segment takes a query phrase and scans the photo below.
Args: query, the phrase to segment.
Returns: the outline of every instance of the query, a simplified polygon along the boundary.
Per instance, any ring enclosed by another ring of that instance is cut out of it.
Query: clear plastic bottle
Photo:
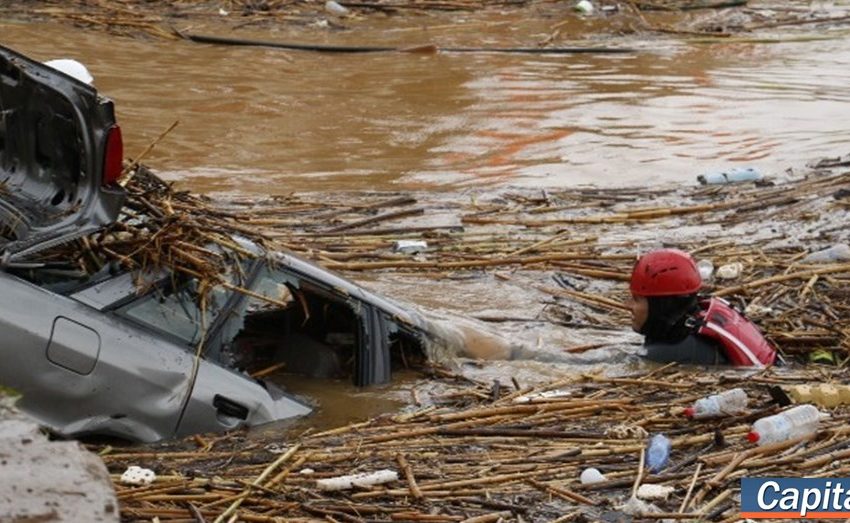
[[[797,406],[775,415],[759,419],[753,425],[752,429],[747,436],[748,441],[763,445],[783,441],[814,433],[818,428],[821,414],[815,406],[807,404]]]
[[[652,473],[657,473],[665,467],[669,459],[671,450],[671,441],[663,434],[655,434],[650,440],[648,447],[646,458],[646,462],[647,466]]]
[[[706,397],[696,401],[693,406],[685,409],[684,414],[689,418],[698,419],[740,414],[746,410],[748,399],[746,392],[740,388],[736,388],[724,392]]]

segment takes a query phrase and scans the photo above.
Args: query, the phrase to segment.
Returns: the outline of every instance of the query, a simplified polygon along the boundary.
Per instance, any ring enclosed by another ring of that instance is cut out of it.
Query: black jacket
[[[675,362],[684,364],[707,365],[725,365],[730,363],[719,345],[707,338],[694,334],[690,334],[681,341],[674,343],[651,342],[645,343],[645,358],[654,361],[664,363]]]

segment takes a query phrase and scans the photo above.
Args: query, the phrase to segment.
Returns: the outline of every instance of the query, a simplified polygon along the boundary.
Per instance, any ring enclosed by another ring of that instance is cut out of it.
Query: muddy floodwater
[[[696,174],[743,164],[773,175],[813,158],[846,153],[850,136],[850,37],[838,30],[813,31],[817,39],[779,43],[733,42],[697,43],[670,37],[626,36],[584,40],[581,45],[628,47],[636,52],[625,54],[536,55],[379,53],[366,55],[322,54],[253,47],[225,47],[177,41],[131,39],[65,25],[0,21],[0,43],[38,59],[75,58],[87,64],[100,91],[115,100],[128,155],[134,156],[177,119],[181,124],[147,157],[145,162],[182,187],[199,192],[272,195],[298,191],[349,190],[458,190],[469,187],[568,187],[580,185],[695,184]],[[180,26],[198,33],[282,41],[346,45],[537,46],[564,20],[561,34],[587,34],[608,23],[604,18],[580,19],[564,5],[550,4],[541,12],[515,11],[363,18],[345,22],[346,30],[318,17],[312,26],[246,26],[235,31],[207,21]],[[533,316],[536,302],[524,309],[522,286],[489,287],[486,282],[436,282],[425,286],[401,276],[366,275],[368,286],[419,305],[472,315],[493,310]],[[365,393],[344,385],[289,381],[290,389],[317,399],[322,408],[314,422],[321,426],[350,421],[408,404],[415,379],[409,376],[389,388]],[[594,341],[592,336],[528,323],[502,327],[507,334],[544,350]],[[552,366],[500,363],[472,370],[482,377],[552,377]],[[623,363],[619,355],[576,360],[576,364]]]
[[[583,41],[582,45],[609,45],[635,48],[637,53],[620,55],[377,54],[369,55],[327,55],[252,47],[242,48],[122,38],[62,25],[0,23],[0,42],[38,58],[74,57],[89,65],[100,90],[116,100],[129,154],[137,153],[177,118],[181,126],[148,157],[148,163],[194,190],[267,193],[324,189],[382,189],[493,184],[564,186],[579,184],[692,183],[697,173],[744,163],[775,173],[806,159],[842,152],[850,135],[850,39],[839,30],[816,29],[809,33],[827,40],[780,43],[687,43],[674,37],[625,37]],[[618,21],[617,17],[581,20],[564,5],[541,12],[517,11],[367,18],[343,23],[348,29],[323,28],[323,18],[306,27],[246,26],[237,30],[191,21],[179,27],[199,33],[294,42],[355,45],[533,46],[547,37],[557,22],[568,21],[560,33],[582,35]],[[710,10],[694,16],[717,16]]]

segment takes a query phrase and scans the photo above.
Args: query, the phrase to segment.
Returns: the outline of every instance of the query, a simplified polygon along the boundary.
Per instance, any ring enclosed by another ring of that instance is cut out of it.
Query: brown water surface
[[[61,25],[0,23],[0,43],[40,59],[72,57],[87,63],[101,92],[115,99],[130,156],[141,150],[177,118],[182,123],[148,158],[148,163],[193,190],[272,194],[294,190],[373,189],[492,184],[567,186],[576,184],[693,183],[696,173],[746,163],[773,174],[814,157],[846,152],[850,135],[850,39],[839,37],[829,40],[765,45],[752,43],[687,44],[677,40],[624,38],[598,41],[598,45],[635,46],[640,52],[625,55],[379,54],[339,55],[130,39]],[[346,22],[348,31],[323,27],[251,26],[236,30],[193,24],[192,31],[288,41],[351,45],[406,45],[435,42],[443,46],[536,46],[559,20],[570,20],[563,33],[587,34],[595,28],[618,23],[617,17],[581,21],[564,8],[550,7],[548,11],[489,11],[478,14],[369,18]]]

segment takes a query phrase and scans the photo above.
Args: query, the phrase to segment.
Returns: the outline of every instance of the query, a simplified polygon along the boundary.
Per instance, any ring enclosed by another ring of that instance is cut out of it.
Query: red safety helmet
[[[669,296],[688,295],[697,293],[702,285],[702,281],[696,263],[688,253],[675,249],[661,249],[649,253],[640,258],[633,268],[630,285],[630,290],[634,295],[647,297],[654,296]]]

